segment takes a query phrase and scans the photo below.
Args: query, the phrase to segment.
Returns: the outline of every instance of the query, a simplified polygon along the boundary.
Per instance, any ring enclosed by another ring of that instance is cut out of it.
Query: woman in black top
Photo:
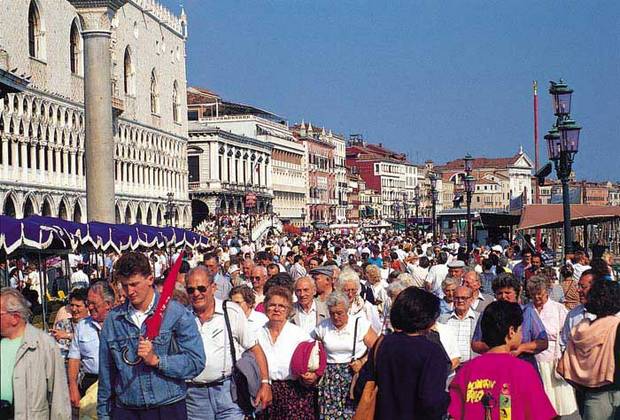
[[[431,341],[425,336],[439,315],[439,300],[435,295],[414,287],[409,287],[399,294],[392,306],[390,317],[395,333],[385,336],[378,348],[376,360],[376,381],[378,389],[375,419],[422,419],[426,420],[441,419],[447,411],[449,396],[445,389],[450,361],[440,344]],[[368,360],[373,362],[373,354]]]

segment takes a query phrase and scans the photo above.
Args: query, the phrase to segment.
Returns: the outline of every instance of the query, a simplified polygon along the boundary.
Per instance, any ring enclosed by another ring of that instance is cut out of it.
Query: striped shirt
[[[452,327],[456,334],[457,343],[461,357],[461,364],[479,355],[471,350],[471,340],[475,330],[480,313],[476,312],[470,308],[462,319],[457,316],[456,312],[454,312],[440,316],[439,321],[440,322]]]

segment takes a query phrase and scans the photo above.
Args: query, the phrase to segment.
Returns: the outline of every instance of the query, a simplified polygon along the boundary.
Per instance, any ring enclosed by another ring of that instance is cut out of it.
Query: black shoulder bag
[[[223,301],[223,309],[226,327],[228,335],[231,355],[233,366],[231,376],[231,393],[234,401],[242,410],[245,414],[249,414],[253,413],[255,409],[249,387],[248,380],[243,372],[237,367],[236,351],[229,318],[226,307],[227,301]]]

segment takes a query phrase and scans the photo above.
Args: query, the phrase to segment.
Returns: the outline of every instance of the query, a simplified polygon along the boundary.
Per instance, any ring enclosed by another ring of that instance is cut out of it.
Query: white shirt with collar
[[[440,316],[440,322],[452,328],[454,332],[460,355],[461,363],[465,362],[477,356],[477,354],[471,350],[471,342],[476,326],[480,314],[472,309],[470,308],[462,319],[454,312]]]
[[[298,305],[298,309],[299,325],[303,330],[310,334],[316,326],[317,322],[317,313],[316,302],[313,300],[310,308],[308,312],[304,311],[300,304]]]
[[[346,325],[341,329],[337,329],[330,318],[323,320],[314,330],[312,334],[313,338],[319,339],[323,342],[327,355],[327,363],[349,363],[354,359],[359,359],[367,351],[367,347],[364,342],[364,338],[371,327],[370,321],[363,317],[354,318],[350,316]],[[354,337],[355,339],[355,355],[353,355]],[[355,328],[357,324],[357,335],[355,335]]]
[[[232,368],[232,359],[229,339],[224,316],[222,300],[215,299],[215,309],[212,318],[203,324],[196,315],[196,321],[202,340],[207,361],[204,370],[191,382],[198,383],[207,383],[217,381],[230,376]],[[240,307],[236,303],[226,302],[235,348],[237,361],[241,357],[242,353],[255,345],[257,341],[255,335],[249,327],[247,318]]]
[[[155,301],[155,293],[154,293],[151,301],[145,312],[140,311],[136,308],[129,302],[128,308],[129,316],[133,323],[140,329],[145,321],[148,317],[153,309]]]
[[[261,329],[258,334],[258,341],[266,355],[269,371],[270,380],[288,380],[295,379],[291,372],[290,368],[292,356],[298,345],[302,342],[310,340],[310,335],[299,327],[287,321],[275,342],[272,339],[266,323]]]

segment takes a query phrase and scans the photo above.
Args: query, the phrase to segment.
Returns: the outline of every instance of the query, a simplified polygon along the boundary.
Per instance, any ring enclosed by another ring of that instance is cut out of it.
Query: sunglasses
[[[186,290],[189,295],[193,295],[196,290],[197,290],[201,293],[205,293],[206,292],[208,288],[206,286],[202,285],[195,287],[187,287]]]
[[[252,280],[261,280],[262,278],[262,276],[254,276],[249,278]]]

